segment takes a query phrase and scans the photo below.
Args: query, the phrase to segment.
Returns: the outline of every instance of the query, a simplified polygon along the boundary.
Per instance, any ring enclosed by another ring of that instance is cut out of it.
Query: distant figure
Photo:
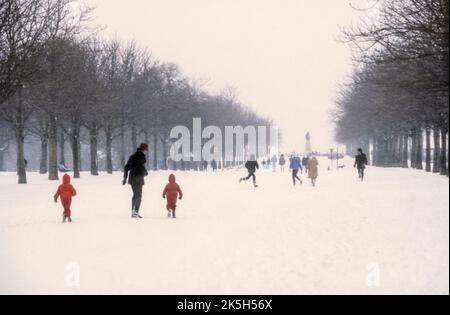
[[[54,202],[56,203],[58,202],[58,198],[60,198],[62,204],[64,209],[63,214],[63,218],[62,222],[65,223],[67,219],[69,221],[67,222],[72,222],[71,215],[71,211],[70,206],[71,208],[72,198],[77,194],[75,189],[70,183],[71,179],[69,175],[66,173],[63,177],[63,184],[59,186],[54,196]]]
[[[302,168],[301,162],[299,157],[295,156],[291,158],[290,168],[292,171],[292,177],[294,186],[296,186],[297,182],[296,183],[297,179],[300,183],[301,184],[303,183],[301,179],[298,176],[299,171],[303,169]]]
[[[142,218],[139,213],[141,203],[142,199],[142,195],[143,187],[145,184],[144,178],[148,175],[145,165],[146,165],[146,156],[148,153],[148,144],[142,143],[135,153],[131,155],[125,167],[124,172],[123,185],[126,185],[128,178],[128,183],[131,187],[133,192],[132,203],[132,218]]]
[[[213,159],[211,163],[211,165],[213,172],[216,172],[218,167],[217,163],[215,159]]]
[[[276,155],[274,155],[271,160],[272,164],[273,171],[276,172],[277,165],[278,159]]]
[[[308,160],[307,168],[308,176],[311,180],[312,186],[315,187],[317,178],[318,178],[318,167],[319,163],[315,156]]]
[[[366,154],[364,154],[362,149],[360,147],[356,156],[355,159],[354,167],[357,168],[359,177],[361,180],[362,181],[364,180],[366,164],[367,166],[368,162]]]
[[[303,168],[305,171],[306,174],[308,171],[308,167],[309,157],[305,155],[302,160],[302,164]]]
[[[255,188],[258,187],[256,183],[256,176],[255,174],[257,169],[259,169],[259,165],[254,155],[253,154],[247,162],[246,161],[245,167],[248,171],[248,176],[244,178],[241,178],[239,182],[240,184],[242,181],[246,181],[250,179],[251,177],[253,180],[253,184]]]
[[[281,172],[284,172],[286,163],[285,155],[284,157],[283,153],[280,157],[279,162]]]
[[[208,163],[205,159],[205,161],[203,161],[203,169],[206,173],[208,169]]]
[[[171,215],[175,220],[176,217],[177,199],[182,200],[183,196],[182,190],[181,190],[180,186],[176,183],[176,179],[174,174],[169,175],[169,184],[167,184],[163,192],[163,198],[167,199],[167,204],[166,208],[168,212],[168,216],[170,219]]]

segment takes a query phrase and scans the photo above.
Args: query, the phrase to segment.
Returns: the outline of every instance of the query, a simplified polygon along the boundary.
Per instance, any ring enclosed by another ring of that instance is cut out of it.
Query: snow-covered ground
[[[109,175],[103,174],[96,178],[86,174],[73,182],[79,194],[72,205],[74,224],[60,224],[61,206],[54,204],[52,198],[58,183],[46,181],[46,176],[29,174],[29,185],[23,186],[16,185],[16,176],[11,173],[0,173],[0,293],[79,294],[113,293],[138,294],[319,294],[327,293],[398,294],[449,294],[449,182],[447,178],[414,170],[368,168],[366,183],[359,182],[349,160],[345,170],[327,172],[328,161],[321,159],[320,177],[316,189],[307,184],[293,188],[289,173],[260,172],[258,176],[259,188],[254,189],[249,182],[238,185],[238,178],[246,173],[233,171],[212,173],[176,172],[178,180],[186,196],[179,204],[178,217],[175,221],[167,218],[161,192],[167,181],[168,172],[151,173],[145,186],[142,212],[144,220],[131,220],[129,207],[132,189],[121,185],[121,174]]]

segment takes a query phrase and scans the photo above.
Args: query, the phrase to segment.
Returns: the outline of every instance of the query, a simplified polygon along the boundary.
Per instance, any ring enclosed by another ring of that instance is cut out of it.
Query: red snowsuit
[[[57,191],[54,196],[54,198],[55,204],[58,200],[59,196],[64,209],[64,214],[63,212],[64,217],[71,217],[71,212],[70,208],[72,200],[72,197],[76,196],[76,191],[72,185],[70,183],[71,179],[69,175],[65,174],[63,177],[63,184],[59,186]]]
[[[175,211],[177,206],[176,204],[177,202],[177,198],[182,199],[183,195],[179,185],[176,182],[175,176],[172,173],[169,177],[169,184],[167,184],[163,192],[163,198],[167,198],[167,210],[171,210]]]

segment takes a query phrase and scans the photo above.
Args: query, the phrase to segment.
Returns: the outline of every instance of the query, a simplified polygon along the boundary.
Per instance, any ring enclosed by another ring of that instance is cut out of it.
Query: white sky
[[[135,40],[142,46],[148,47],[159,60],[177,63],[186,75],[194,79],[207,78],[209,82],[207,88],[212,91],[217,91],[229,86],[236,87],[239,100],[264,116],[273,119],[283,133],[285,151],[303,151],[305,133],[311,131],[313,150],[327,150],[333,145],[332,126],[329,120],[329,110],[333,108],[337,84],[351,72],[350,50],[347,46],[336,41],[341,26],[347,26],[358,21],[358,14],[349,3],[366,6],[366,0],[138,0],[89,0],[85,2],[96,5],[94,16],[96,24],[107,27],[103,33],[105,37],[117,36],[121,40]]]

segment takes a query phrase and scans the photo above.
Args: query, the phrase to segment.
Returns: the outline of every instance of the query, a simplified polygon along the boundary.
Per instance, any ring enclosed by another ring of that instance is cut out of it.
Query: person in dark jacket
[[[310,159],[309,157],[305,155],[302,160],[303,171],[304,169],[306,174],[308,171],[308,164]]]
[[[214,158],[211,163],[211,165],[213,172],[216,172],[218,167],[217,164],[216,160]]]
[[[145,183],[144,179],[148,174],[145,166],[146,164],[146,156],[148,152],[148,144],[142,143],[135,153],[131,155],[124,169],[124,174],[123,185],[126,185],[127,181],[131,187],[133,192],[132,203],[132,218],[142,218],[139,214],[140,207],[142,199],[142,193],[143,187]]]
[[[259,165],[254,155],[253,154],[247,162],[246,161],[245,167],[248,171],[248,176],[244,178],[241,178],[239,182],[246,181],[250,179],[251,178],[253,179],[253,183],[254,187],[258,187],[256,183],[256,176],[255,174],[257,169],[259,169]]]
[[[292,177],[294,186],[296,186],[296,181],[297,179],[300,183],[301,184],[303,183],[301,179],[298,176],[299,171],[302,170],[302,164],[300,158],[297,156],[295,156],[291,158],[290,163],[290,168],[292,171]]]
[[[362,181],[364,180],[365,172],[366,165],[368,164],[367,156],[366,155],[360,147],[356,156],[355,159],[354,167],[357,168],[359,177],[361,180]]]

